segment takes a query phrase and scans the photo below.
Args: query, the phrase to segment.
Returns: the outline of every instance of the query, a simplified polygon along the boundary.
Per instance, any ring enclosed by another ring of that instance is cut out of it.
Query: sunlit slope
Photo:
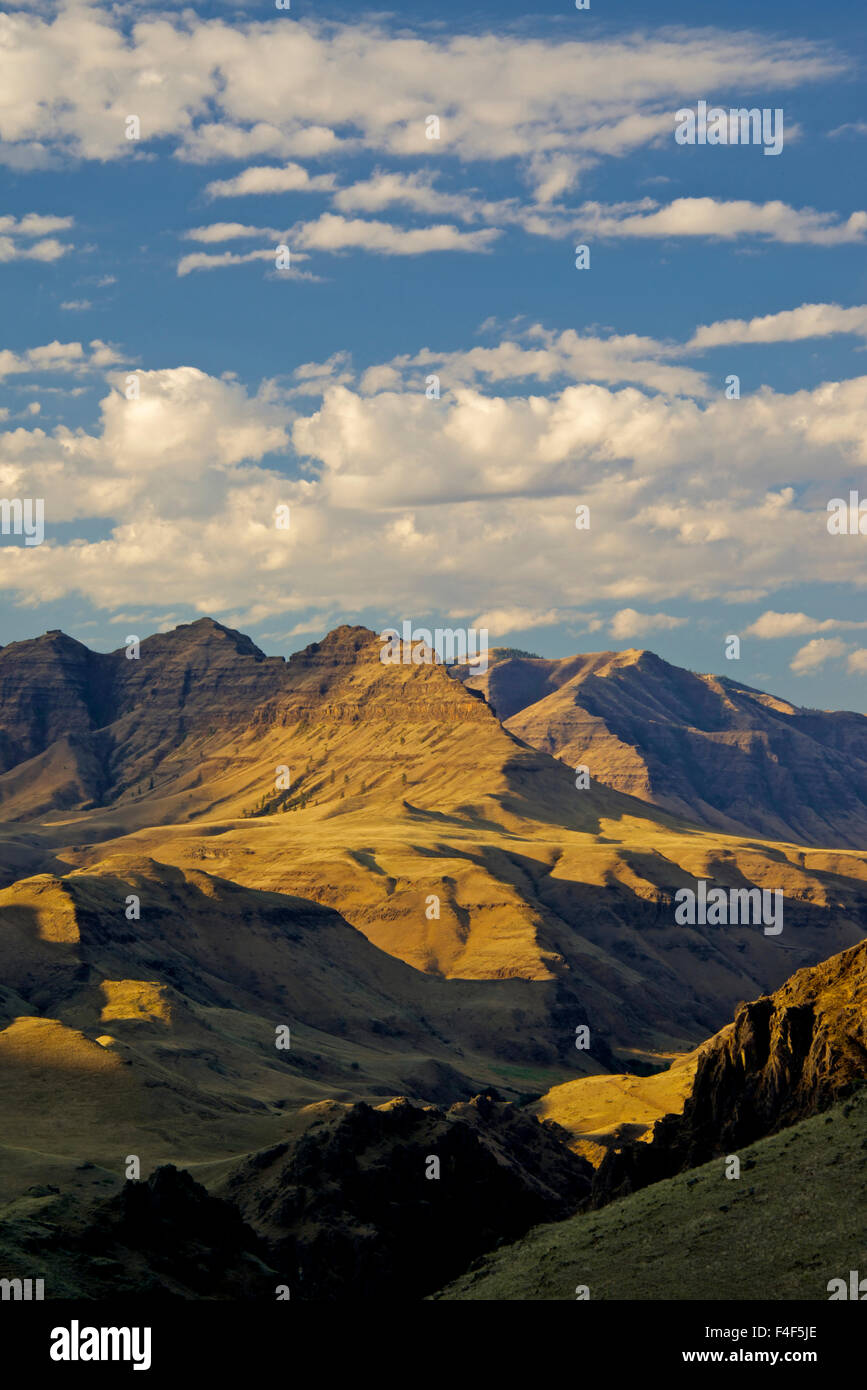
[[[649,1139],[656,1121],[666,1114],[680,1112],[691,1091],[700,1054],[706,1044],[701,1048],[674,1058],[667,1069],[645,1076],[625,1073],[579,1078],[555,1086],[529,1108],[540,1120],[551,1119],[570,1135],[569,1147],[593,1163],[598,1163],[608,1149],[623,1142]]]
[[[551,1022],[551,985],[529,981],[448,982],[425,976],[377,949],[333,912],[306,901],[241,887],[199,871],[186,872],[142,859],[104,862],[91,871],[23,880],[0,892],[0,1109],[7,1164],[32,1167],[42,1160],[85,1158],[115,1168],[126,1154],[138,1154],[146,1165],[159,1161],[195,1162],[241,1152],[283,1136],[289,1114],[319,1099],[377,1099],[401,1093],[426,1101],[454,1101],[490,1084],[512,1094],[547,1087],[564,1072]],[[289,1027],[289,1049],[277,1049],[277,1027]],[[133,897],[140,902],[140,919],[126,918]]]

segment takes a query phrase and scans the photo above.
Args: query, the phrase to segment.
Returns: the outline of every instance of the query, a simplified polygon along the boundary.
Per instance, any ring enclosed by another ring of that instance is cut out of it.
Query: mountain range
[[[226,1287],[250,1291],[250,1269],[288,1261],[322,1297],[339,1297],[356,1257],[385,1297],[406,1281],[417,1297],[454,1277],[494,1240],[492,1218],[462,1195],[466,1241],[450,1236],[460,1258],[435,1264],[434,1283],[410,1272],[399,1239],[369,1247],[365,1231],[386,1220],[369,1185],[388,1155],[472,1129],[480,1183],[491,1153],[512,1172],[517,1216],[509,1238],[578,1204],[589,1163],[610,1174],[665,1113],[687,1114],[693,1092],[743,1001],[768,998],[796,973],[856,948],[867,933],[867,853],[858,849],[864,717],[804,711],[718,677],[692,676],[645,652],[610,653],[555,662],[497,652],[484,676],[407,650],[399,664],[383,663],[376,633],[343,625],[284,662],[208,618],[101,654],[56,631],[0,649],[0,1156],[0,1204],[27,1227],[33,1201],[58,1210],[47,1224],[85,1233],[103,1221],[117,1234],[107,1260],[123,1260],[137,1199],[120,1197],[130,1154],[190,1216],[190,1256],[172,1289],[195,1297],[203,1197],[171,1173],[177,1167],[227,1205]],[[678,925],[675,896],[698,885],[783,893],[783,931],[766,935],[760,923]],[[355,1196],[339,1209],[298,1181],[298,1151],[320,1131],[323,1164],[342,1164]],[[370,1159],[350,1178],[347,1134],[376,1136]],[[567,1200],[552,1204],[557,1164],[578,1176]],[[71,1245],[56,1275],[77,1287],[81,1260]],[[328,1280],[324,1250],[344,1273]],[[403,1196],[414,1202],[415,1158]]]

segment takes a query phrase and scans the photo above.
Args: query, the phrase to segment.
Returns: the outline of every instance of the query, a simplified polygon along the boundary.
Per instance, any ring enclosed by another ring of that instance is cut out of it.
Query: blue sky
[[[865,709],[864,537],[828,535],[827,501],[867,485],[867,296],[863,89],[864,19],[851,4],[727,5],[722,26],[697,25],[695,5],[618,3],[528,12],[518,4],[406,6],[390,11],[295,1],[287,13],[264,5],[10,7],[0,23],[0,281],[2,289],[0,496],[45,498],[44,544],[0,536],[1,643],[59,626],[101,651],[206,613],[249,632],[266,651],[288,653],[339,623],[488,626],[491,640],[551,654],[642,645],[695,670],[714,670],[810,706]],[[674,140],[675,111],[697,104],[784,110],[784,148],[775,158],[755,146],[681,146]],[[741,636],[741,660],[723,658],[727,635]],[[590,506],[590,530],[575,530],[575,505]],[[440,140],[424,139],[425,116],[440,116]],[[279,504],[292,507],[289,531],[273,526]],[[278,243],[292,252],[288,274],[273,263]],[[590,246],[590,269],[575,269],[576,244]],[[124,138],[128,115],[139,115],[141,139]],[[728,375],[740,377],[740,400],[724,398]],[[440,376],[440,399],[425,396],[430,373]],[[125,398],[129,375],[137,372],[138,399]]]

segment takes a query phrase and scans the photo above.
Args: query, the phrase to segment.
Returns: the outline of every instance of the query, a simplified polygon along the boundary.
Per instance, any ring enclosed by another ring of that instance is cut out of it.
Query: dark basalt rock
[[[433,1106],[417,1107],[402,1097],[376,1108],[363,1103],[336,1106],[296,1143],[277,1146],[242,1163],[226,1185],[226,1193],[267,1242],[270,1259],[297,1297],[305,1299],[415,1299],[441,1286],[486,1250],[519,1237],[535,1224],[566,1218],[589,1194],[592,1168],[563,1145],[563,1134],[487,1094],[442,1110]],[[431,1156],[439,1159],[440,1177],[425,1177]]]
[[[867,942],[862,942],[816,967],[799,971],[775,993],[739,1007],[733,1024],[724,1029],[699,1062],[692,1091],[681,1116],[667,1116],[655,1124],[651,1143],[635,1143],[607,1153],[595,1176],[591,1203],[596,1206],[719,1156],[736,1153],[738,1149],[831,1106],[867,1077]]]

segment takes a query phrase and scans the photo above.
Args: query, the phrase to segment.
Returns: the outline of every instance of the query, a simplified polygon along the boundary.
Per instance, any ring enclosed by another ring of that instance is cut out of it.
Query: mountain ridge
[[[827,847],[861,848],[867,839],[867,717],[854,712],[806,709],[725,676],[695,673],[672,665],[647,649],[631,649],[618,653],[604,652],[554,660],[511,657],[493,663],[482,676],[463,665],[454,674],[485,695],[508,729],[526,741],[574,766],[586,765],[595,779],[674,814],[718,830]]]

